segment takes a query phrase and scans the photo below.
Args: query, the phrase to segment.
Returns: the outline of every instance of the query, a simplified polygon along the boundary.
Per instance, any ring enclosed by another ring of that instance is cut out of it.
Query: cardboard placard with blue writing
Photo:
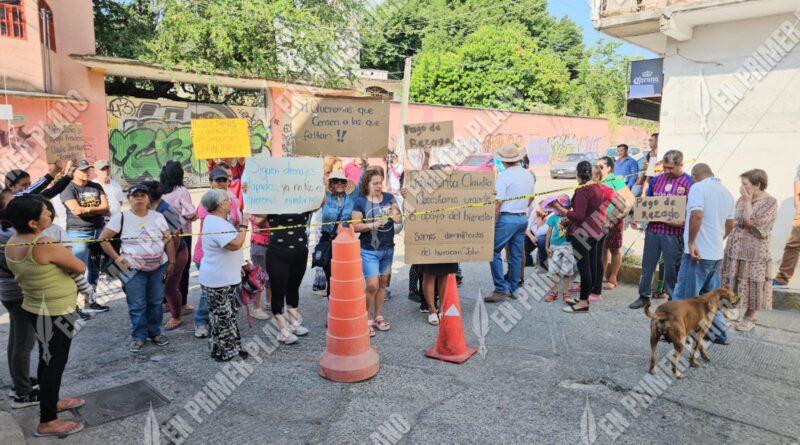
[[[681,222],[685,221],[686,214],[687,198],[686,194],[678,196],[665,196],[643,197],[637,198],[632,219],[639,222]]]
[[[243,198],[246,212],[253,214],[280,214],[301,213],[319,208],[322,203],[325,192],[323,181],[323,164],[321,158],[295,158],[253,157],[247,159],[246,164],[245,176],[248,190]]]
[[[359,157],[364,152],[370,157],[384,157],[388,151],[389,129],[389,100],[368,98],[323,97],[295,94],[292,98],[292,120],[293,142],[292,154],[299,155],[318,156],[322,154],[344,157]]]
[[[405,263],[410,264],[424,264],[478,261],[487,262],[493,258],[495,211],[494,203],[414,215],[409,213],[446,209],[472,204],[491,202],[494,198],[495,180],[493,172],[469,172],[437,170],[406,171],[407,197],[404,202],[405,226]]]

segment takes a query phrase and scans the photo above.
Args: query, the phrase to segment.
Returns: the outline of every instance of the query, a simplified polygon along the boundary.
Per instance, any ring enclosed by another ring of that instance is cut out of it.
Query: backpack
[[[241,291],[237,303],[238,306],[244,306],[246,311],[246,319],[249,327],[252,327],[252,321],[250,313],[250,303],[259,299],[266,283],[266,274],[259,265],[254,265],[248,261],[242,267],[242,280]]]

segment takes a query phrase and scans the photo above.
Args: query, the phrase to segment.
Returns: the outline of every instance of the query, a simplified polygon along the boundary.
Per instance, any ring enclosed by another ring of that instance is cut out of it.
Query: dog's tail
[[[644,305],[643,309],[646,316],[652,319],[657,320],[665,320],[669,317],[665,316],[660,316],[650,310],[650,304],[649,302]]]

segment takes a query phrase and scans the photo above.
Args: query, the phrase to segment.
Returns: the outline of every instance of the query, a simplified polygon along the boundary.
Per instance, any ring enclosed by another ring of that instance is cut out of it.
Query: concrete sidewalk
[[[62,387],[61,397],[75,396],[144,378],[173,402],[152,412],[164,431],[187,433],[184,444],[240,443],[313,444],[409,443],[614,443],[792,444],[800,435],[797,413],[800,393],[800,313],[777,311],[759,313],[759,327],[749,333],[732,332],[732,346],[710,346],[711,362],[689,370],[683,380],[664,379],[664,390],[648,384],[649,320],[639,311],[626,308],[637,292],[626,284],[609,293],[586,314],[564,314],[559,303],[509,301],[505,304],[478,304],[479,293],[492,290],[487,264],[464,264],[465,283],[460,290],[467,342],[487,348],[461,366],[424,358],[423,351],[436,341],[437,329],[428,325],[416,304],[406,299],[407,267],[396,264],[392,287],[395,297],[386,304],[385,315],[393,328],[373,338],[381,358],[381,370],[371,381],[354,384],[337,384],[319,378],[316,361],[325,348],[326,299],[310,294],[313,273],[308,271],[301,290],[301,311],[311,334],[292,345],[249,359],[247,377],[209,414],[191,403],[224,366],[210,359],[206,341],[194,339],[191,317],[185,317],[183,327],[166,333],[171,343],[162,349],[148,344],[139,355],[129,354],[129,325],[124,299],[119,293],[110,303],[111,312],[95,316],[74,340]],[[62,440],[31,438],[39,416],[37,407],[11,412],[31,444],[159,443],[146,435],[147,412],[90,429]],[[269,322],[255,321],[252,329],[246,326],[241,313],[239,323],[245,342],[257,337],[271,347],[272,342],[261,330]],[[0,367],[0,390],[6,392],[10,383],[6,367]],[[0,344],[5,347],[9,324],[0,321]],[[671,346],[659,344],[659,360],[671,354]],[[160,444],[171,443],[163,434]],[[2,409],[9,410],[7,398]],[[196,304],[196,288],[191,301]]]

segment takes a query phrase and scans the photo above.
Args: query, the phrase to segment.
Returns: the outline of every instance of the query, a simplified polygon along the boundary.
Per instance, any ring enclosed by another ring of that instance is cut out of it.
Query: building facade
[[[11,168],[22,168],[36,175],[46,171],[45,142],[46,136],[55,137],[64,124],[80,123],[83,131],[85,151],[84,157],[90,160],[104,159],[108,152],[104,82],[103,75],[73,61],[68,55],[75,53],[93,53],[95,49],[92,0],[0,0],[0,98],[0,104],[4,105],[0,123],[0,170],[5,171]]]
[[[738,197],[741,173],[752,168],[762,168],[769,173],[769,192],[779,200],[780,211],[773,235],[773,257],[779,260],[794,212],[792,184],[800,162],[800,67],[800,2],[796,0],[598,0],[593,5],[593,22],[596,29],[659,54],[663,57],[664,84],[660,112],[660,150],[681,149],[688,159],[708,163],[731,192]]]

